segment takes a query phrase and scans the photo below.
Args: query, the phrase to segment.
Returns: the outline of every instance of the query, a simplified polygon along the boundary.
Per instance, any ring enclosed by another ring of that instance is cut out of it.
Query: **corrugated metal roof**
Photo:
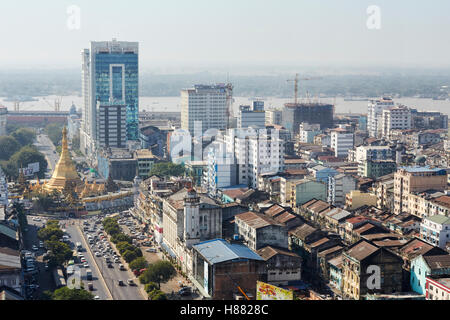
[[[214,239],[193,245],[193,248],[199,252],[207,262],[211,264],[215,264],[227,261],[238,259],[246,259],[264,261],[264,259],[254,252],[249,248],[244,245],[238,244],[231,244],[223,239]]]

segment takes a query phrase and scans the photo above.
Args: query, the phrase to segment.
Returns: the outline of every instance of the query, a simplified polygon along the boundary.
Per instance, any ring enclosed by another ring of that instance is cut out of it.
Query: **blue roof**
[[[258,255],[245,245],[237,244],[231,244],[223,239],[213,239],[215,240],[210,240],[199,243],[193,246],[203,257],[207,262],[211,264],[215,264],[227,261],[238,259],[245,259],[258,260],[263,261],[263,258]]]
[[[443,170],[447,170],[443,168],[431,168],[428,166],[411,166],[409,167],[400,167],[403,169],[407,171],[412,173],[419,172],[437,172]]]

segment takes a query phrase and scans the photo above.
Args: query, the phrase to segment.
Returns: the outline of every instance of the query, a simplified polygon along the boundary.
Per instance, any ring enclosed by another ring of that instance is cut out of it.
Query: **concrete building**
[[[447,169],[424,167],[400,167],[394,175],[394,213],[399,214],[403,212],[409,212],[408,206],[410,193],[419,192],[429,190],[447,190]]]
[[[97,129],[98,127],[97,136],[98,146],[101,148],[126,148],[126,143],[127,139],[126,132],[126,105],[124,104],[110,103],[104,102],[98,104],[96,112],[97,116]]]
[[[317,165],[309,169],[309,170],[316,181],[321,182],[327,184],[329,180],[329,177],[332,177],[340,173],[336,170],[332,168],[326,167],[321,165]]]
[[[308,143],[313,144],[314,142],[314,137],[317,135],[321,134],[322,132],[320,129],[320,124],[314,124],[302,123],[300,124],[299,133],[299,141],[303,143]]]
[[[426,242],[443,249],[445,249],[450,242],[450,218],[442,215],[432,215],[434,216],[427,217],[423,219],[420,225],[420,238]]]
[[[411,128],[411,110],[405,106],[400,105],[393,107],[389,107],[383,110],[381,117],[381,136],[389,140],[390,138],[391,130],[407,130]]]
[[[138,140],[139,135],[138,126],[138,115],[139,111],[138,94],[138,42],[125,42],[114,39],[111,41],[91,42],[90,49],[84,49],[82,52],[82,75],[83,117],[80,140],[80,146],[81,150],[84,154],[90,156],[94,160],[96,156],[98,146],[99,134],[98,103],[101,105],[107,103],[125,105],[126,111],[125,123],[127,140]]]
[[[388,109],[386,108],[394,107],[394,101],[390,98],[384,97],[377,100],[370,100],[368,106],[367,124],[368,132],[370,137],[380,137],[382,132],[382,118],[383,110]]]
[[[252,212],[245,212],[247,213],[242,213],[235,216],[235,233],[245,242],[248,247],[254,251],[266,246],[273,246],[281,248],[288,248],[288,243],[287,230],[284,225],[265,215]]]
[[[332,128],[333,124],[334,106],[330,104],[314,103],[285,103],[282,113],[282,125],[287,129],[296,134],[298,133],[300,123],[305,122],[312,124],[319,124],[321,130],[328,128]]]
[[[184,273],[191,274],[193,270],[192,249],[193,245],[202,241],[218,238],[222,238],[222,208],[213,200],[204,194],[199,194],[192,189],[183,189],[164,199],[163,206],[163,248],[167,248],[169,252],[173,254],[177,261],[181,266]]]
[[[417,129],[448,129],[448,115],[437,111],[419,111],[416,109],[411,109],[412,119],[412,128]]]
[[[281,177],[280,180],[280,203],[284,206],[296,207],[295,206],[295,189],[296,183],[300,182],[303,178],[293,177],[288,177],[290,176],[286,177]]]
[[[282,111],[280,110],[267,110],[265,111],[266,125],[281,125],[282,123]]]
[[[99,151],[97,162],[98,160],[98,173],[106,180],[110,174],[113,180],[117,180],[132,181],[136,177],[137,173],[137,160],[132,153],[124,149],[109,148],[105,149]]]
[[[356,149],[355,161],[359,163],[363,163],[364,161],[371,160],[395,160],[396,152],[392,147],[388,146],[358,146]]]
[[[303,204],[313,199],[321,200],[326,201],[327,199],[327,187],[326,183],[311,180],[307,179],[304,179],[295,184],[295,207]]]
[[[232,85],[217,84],[215,85],[195,85],[194,88],[181,90],[181,129],[189,131],[192,136],[203,133],[209,129],[223,130],[227,128],[229,119],[228,114],[230,107],[232,91]],[[196,121],[201,125],[201,131],[197,133],[195,131]]]
[[[146,149],[139,149],[141,150],[136,150],[134,153],[134,158],[136,159],[137,163],[137,176],[142,179],[146,179],[150,176],[150,172],[153,166],[158,160],[158,158],[154,156],[152,152],[150,150]]]
[[[346,197],[345,208],[349,210],[355,210],[363,206],[376,206],[377,202],[377,197],[375,194],[369,193],[365,193],[358,190],[354,190],[347,194]]]
[[[421,255],[411,260],[410,277],[410,285],[412,290],[417,293],[424,295],[426,294],[426,278],[432,276],[446,276],[450,275],[450,257],[449,253],[444,255]]]
[[[343,254],[343,291],[344,297],[360,300],[368,293],[393,293],[402,291],[402,270],[403,260],[383,247],[380,248],[362,239],[348,248]],[[379,283],[379,287],[373,285],[373,281],[371,278],[374,272],[374,267],[379,270],[381,278]]]
[[[344,174],[340,174],[329,177],[328,186],[328,197],[327,202],[335,206],[345,206],[346,194],[352,191],[357,189],[357,180],[353,176]]]
[[[302,260],[300,256],[293,252],[283,249],[271,246],[267,246],[257,250],[258,255],[262,257],[266,263],[267,273],[267,278],[264,282],[277,286],[288,285],[292,282],[297,282],[301,280],[301,272]]]
[[[171,130],[168,128],[162,127],[164,128],[153,126],[146,126],[139,129],[140,130],[139,138],[141,142],[141,148],[151,150],[154,155],[161,158],[165,157],[167,153],[167,140],[168,134]]]
[[[0,247],[0,286],[5,286],[17,291],[22,294],[23,292],[23,285],[24,281],[19,251],[6,247]]]
[[[242,104],[239,108],[237,123],[237,128],[249,128],[247,127],[264,128],[266,119],[265,121],[264,101],[254,101],[252,106],[244,106]]]
[[[345,129],[336,129],[331,131],[331,149],[333,149],[335,157],[348,159],[348,150],[353,149],[354,145],[354,133],[347,132]]]
[[[433,277],[429,276],[431,277],[426,277],[426,300],[450,300],[450,277]]]
[[[392,173],[396,171],[397,167],[397,163],[392,160],[366,160],[358,164],[358,175],[362,177],[370,178],[375,179]]]
[[[260,256],[244,245],[236,244],[231,244],[222,239],[215,239],[193,245],[193,258],[194,264],[193,275],[190,279],[203,296],[215,300],[230,300],[245,299],[236,285],[238,282],[240,287],[248,297],[256,298],[256,283],[263,280],[266,274],[265,262]]]

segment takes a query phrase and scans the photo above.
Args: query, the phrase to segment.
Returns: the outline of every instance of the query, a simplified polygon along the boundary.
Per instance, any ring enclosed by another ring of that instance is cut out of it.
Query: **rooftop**
[[[439,269],[446,269],[450,268],[450,254],[445,254],[447,255],[441,255],[425,256],[423,257],[426,262],[428,265],[432,270]]]
[[[436,215],[425,218],[425,219],[435,223],[438,224],[450,224],[450,218],[446,216],[442,215]]]
[[[260,256],[266,261],[274,256],[279,254],[294,257],[299,257],[299,255],[293,252],[278,248],[270,246],[267,246],[257,250],[258,255]]]
[[[357,260],[360,261],[364,259],[372,254],[378,250],[378,249],[380,249],[366,241],[361,241],[350,248],[347,252],[348,255]]]
[[[258,214],[254,212],[249,211],[249,212],[242,213],[235,216],[236,219],[239,219],[243,221],[252,228],[257,229],[272,225],[275,225],[282,226],[282,224],[276,221],[269,217],[262,214]]]
[[[222,239],[213,239],[215,240],[210,240],[193,245],[193,248],[210,264],[215,264],[223,262],[228,261],[239,259],[246,259],[253,260],[264,261],[263,258],[244,245],[238,244],[231,244],[226,241]]]

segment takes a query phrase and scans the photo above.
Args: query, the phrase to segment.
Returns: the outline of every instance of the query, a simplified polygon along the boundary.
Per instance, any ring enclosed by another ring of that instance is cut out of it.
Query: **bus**
[[[81,242],[77,242],[76,245],[76,247],[77,251],[81,252],[83,250]]]
[[[62,269],[59,267],[53,269],[53,275],[56,287],[56,288],[60,288],[66,286],[66,282]]]

